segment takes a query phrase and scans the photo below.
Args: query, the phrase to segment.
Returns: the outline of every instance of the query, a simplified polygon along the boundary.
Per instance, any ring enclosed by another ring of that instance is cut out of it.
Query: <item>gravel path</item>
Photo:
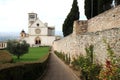
[[[80,80],[72,71],[69,67],[64,64],[54,53],[51,53],[50,58],[48,65],[48,69],[46,73],[43,77],[44,78],[40,80]]]

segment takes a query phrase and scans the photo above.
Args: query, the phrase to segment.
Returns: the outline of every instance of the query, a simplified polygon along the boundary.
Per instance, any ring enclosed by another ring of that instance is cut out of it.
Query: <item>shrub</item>
[[[66,54],[65,57],[65,62],[66,64],[70,64],[70,54]]]
[[[56,51],[54,51],[55,54],[64,61],[65,61],[65,54],[60,52],[60,53]]]
[[[87,55],[85,56],[81,56],[83,55],[79,56],[76,60],[75,58],[74,61],[72,63],[75,68],[77,68],[77,70],[80,70],[82,75],[82,80],[98,80],[98,77],[97,77],[99,74],[102,67],[100,67],[102,66],[98,64],[94,64],[93,61],[93,50],[94,46],[93,45],[89,45],[91,46],[85,48]]]
[[[92,63],[93,65],[93,50],[94,46],[93,45],[89,45],[91,46],[85,48],[87,56],[86,56],[89,60],[91,65]]]
[[[48,62],[49,58],[47,55],[47,58],[42,62],[39,61],[35,62],[21,63],[9,64],[5,64],[1,66],[0,67],[0,80],[35,80],[42,75],[47,66],[46,66]]]
[[[54,51],[55,54],[67,64],[70,64],[70,53],[68,57],[68,55],[61,52]]]
[[[113,64],[112,63],[111,61],[106,59],[105,66],[100,72],[99,77],[100,80],[119,80],[120,78],[120,74],[118,66]]]
[[[91,62],[88,58],[83,56],[79,56],[79,58],[75,59],[74,60],[72,63],[72,64],[76,70],[80,70],[82,72],[79,72],[83,75],[81,75],[83,79],[84,80],[98,80],[97,76],[98,76],[101,69],[101,65],[97,64],[91,64]]]
[[[22,41],[21,43],[16,41],[10,41],[10,39],[7,43],[7,50],[12,54],[17,56],[19,60],[20,56],[21,56],[29,51],[29,44],[26,43],[26,41]]]
[[[83,66],[88,66],[89,64],[89,59],[88,61],[86,57],[85,59],[85,57],[81,55],[81,56],[76,57],[78,58],[74,58],[72,64],[75,69],[78,70],[81,68],[85,67]]]
[[[120,78],[120,63],[119,65],[120,61],[119,58],[117,58],[115,54],[114,53],[114,52],[108,43],[104,40],[104,42],[107,46],[107,50],[108,58],[106,60],[104,67],[100,72],[99,77],[100,80],[119,80]]]

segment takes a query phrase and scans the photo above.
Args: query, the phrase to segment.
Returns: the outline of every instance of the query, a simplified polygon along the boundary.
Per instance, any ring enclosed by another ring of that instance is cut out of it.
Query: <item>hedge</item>
[[[11,63],[13,64],[7,63],[9,64],[4,64],[1,66],[0,67],[0,80],[35,80],[42,75],[44,71],[46,68],[47,63],[48,63],[49,56],[48,54],[46,58],[44,58],[45,60],[41,62],[39,61],[34,62],[20,63],[13,63],[15,64]]]

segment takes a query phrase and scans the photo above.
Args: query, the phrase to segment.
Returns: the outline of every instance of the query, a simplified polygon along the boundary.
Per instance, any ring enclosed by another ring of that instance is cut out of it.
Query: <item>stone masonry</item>
[[[116,28],[120,27],[120,5],[116,7],[104,12],[104,13],[101,14],[89,20],[88,19],[88,24],[89,28],[88,26],[88,32],[92,32],[101,31],[107,29],[114,28],[118,27]]]
[[[116,55],[120,56],[120,6],[118,6],[105,12],[87,21],[75,21],[73,27],[73,33],[66,37],[60,40],[54,42],[53,46],[54,50],[59,51],[57,52],[62,52],[66,54],[70,55],[71,59],[76,56],[81,55],[85,55],[86,53],[85,48],[89,45],[94,45],[94,56],[95,56],[94,60],[98,62],[103,63],[107,57],[107,46],[104,42],[104,40],[106,40],[108,44],[109,43],[113,50]]]
[[[120,55],[119,52],[120,54],[120,28],[113,28],[115,29],[111,29],[97,32],[88,33],[77,35],[76,36],[72,34],[60,40],[54,42],[53,46],[54,50],[59,51],[57,52],[62,52],[66,54],[70,54],[71,58],[76,57],[74,56],[82,55],[80,54],[84,55],[86,54],[85,49],[85,47],[91,44],[94,45],[94,52],[95,60],[99,61],[100,62],[104,62],[104,61],[107,56],[107,46],[104,42],[104,40],[108,41],[106,42],[109,43],[113,50],[114,50],[115,54]]]

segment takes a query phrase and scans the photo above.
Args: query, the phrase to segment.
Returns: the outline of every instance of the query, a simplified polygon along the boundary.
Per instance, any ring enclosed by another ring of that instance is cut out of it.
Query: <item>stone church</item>
[[[55,33],[55,27],[53,26],[48,26],[48,23],[44,23],[41,21],[39,19],[36,13],[28,13],[28,33],[27,33],[23,30],[21,31],[20,36],[20,41],[26,40],[25,41],[30,44],[31,47],[40,46],[51,46],[54,40],[56,40]]]

